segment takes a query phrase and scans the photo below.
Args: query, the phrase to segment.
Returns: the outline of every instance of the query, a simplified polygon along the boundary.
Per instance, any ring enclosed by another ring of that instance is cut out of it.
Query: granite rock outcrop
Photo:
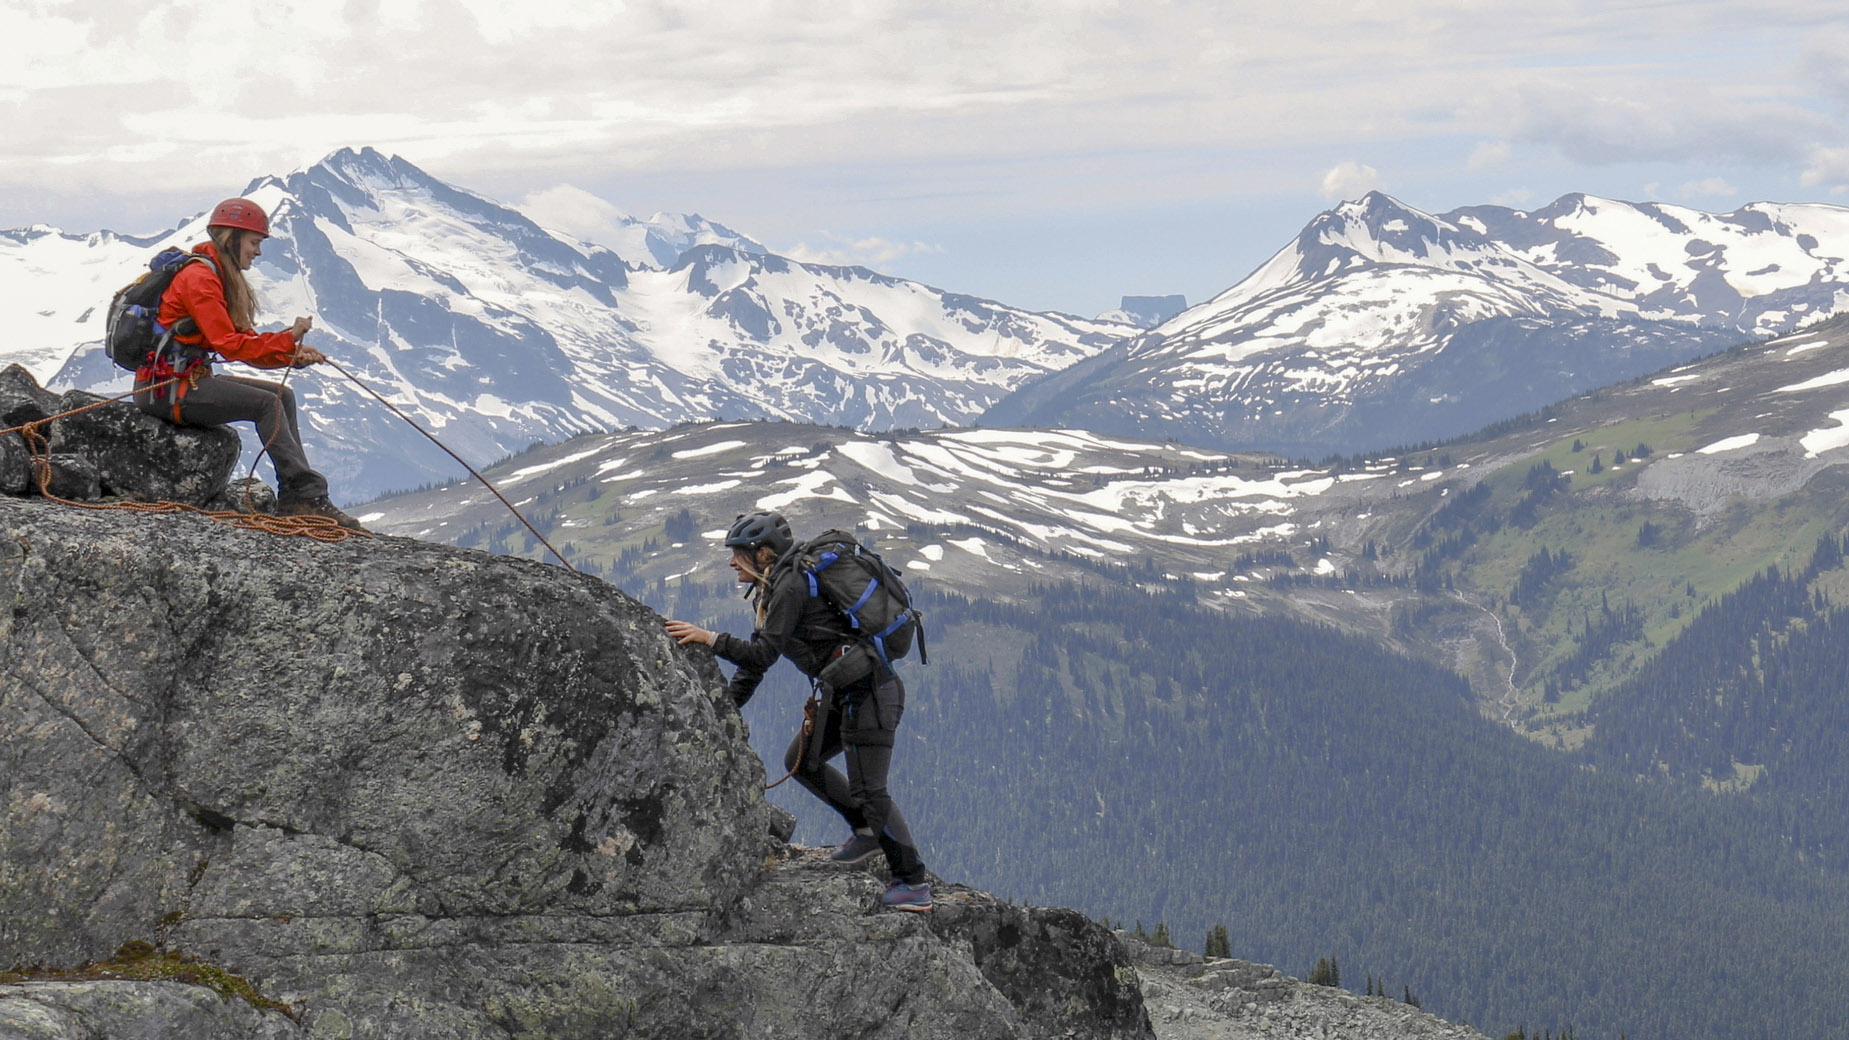
[[[240,455],[239,437],[230,427],[184,427],[149,416],[125,402],[114,402],[46,424],[43,428],[52,467],[51,492],[59,497],[75,500],[110,498],[176,502],[197,507],[238,508],[223,495]],[[105,398],[78,390],[59,394],[41,388],[23,366],[13,365],[0,371],[0,429],[7,429],[99,403]],[[0,493],[37,493],[26,442],[19,433],[0,434]]]
[[[1487,1040],[1480,1031],[1433,1017],[1416,1006],[1383,996],[1365,996],[1288,977],[1272,966],[1227,958],[1213,958],[1149,944],[1121,931],[1116,935],[1130,953],[1157,1037],[1166,1040]]]
[[[760,789],[765,777],[711,659],[674,646],[654,613],[602,581],[534,562],[386,537],[330,544],[225,528],[198,516],[92,513],[29,498],[0,498],[0,973],[0,1037],[83,1037],[95,1022],[135,1023],[114,1036],[415,1037],[1150,1037],[1134,969],[1112,935],[1075,912],[1018,907],[951,885],[928,916],[880,911],[878,877],[784,845]],[[271,1010],[200,996],[189,982],[126,980],[93,970],[127,942],[178,953],[250,984]]]

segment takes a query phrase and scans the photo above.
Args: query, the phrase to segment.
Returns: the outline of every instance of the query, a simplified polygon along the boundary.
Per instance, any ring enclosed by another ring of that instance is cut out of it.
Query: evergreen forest
[[[1684,633],[1629,680],[1594,703],[1594,729],[1586,751],[1591,762],[1631,772],[1661,772],[1689,784],[1720,791],[1754,806],[1802,856],[1843,870],[1849,858],[1849,766],[1844,737],[1849,736],[1849,610],[1836,605],[1817,587],[1843,565],[1847,539],[1833,534],[1820,540],[1807,566],[1787,570],[1772,566],[1703,611]]]
[[[1116,585],[1037,586],[1025,606],[972,601],[925,586],[916,590],[930,632],[931,663],[903,662],[909,697],[892,784],[935,874],[1023,902],[1075,906],[1096,917],[1154,924],[1189,949],[1216,939],[1237,956],[1307,977],[1325,957],[1376,992],[1414,994],[1426,1010],[1498,1037],[1516,1029],[1638,1040],[1832,1035],[1843,1019],[1839,964],[1849,955],[1849,886],[1825,812],[1769,814],[1765,794],[1743,798],[1683,779],[1741,760],[1812,763],[1802,783],[1821,806],[1842,806],[1842,770],[1821,734],[1816,747],[1786,739],[1782,758],[1738,744],[1744,733],[1790,732],[1809,701],[1736,718],[1722,697],[1714,719],[1695,713],[1675,671],[1601,701],[1601,744],[1576,756],[1545,748],[1482,716],[1459,676],[1330,629],[1282,618],[1238,618],[1197,607],[1186,594],[1152,595]],[[1728,610],[1769,619],[1747,633],[1758,649],[1780,648],[1741,681],[1741,698],[1797,668],[1815,675],[1817,700],[1845,688],[1826,660],[1840,614],[1792,611],[1791,576],[1771,576],[1712,608],[1722,631],[1741,629]],[[661,612],[748,633],[751,621],[734,585],[656,582],[636,591]],[[797,724],[807,684],[784,663],[745,711],[759,754],[776,763]],[[843,828],[798,787],[771,793],[799,816],[798,841],[832,845]],[[1694,731],[1672,740],[1651,733],[1649,718],[1686,709]],[[1678,646],[1731,654],[1697,624],[1663,655],[1668,670]],[[1718,666],[1691,660],[1697,675]]]

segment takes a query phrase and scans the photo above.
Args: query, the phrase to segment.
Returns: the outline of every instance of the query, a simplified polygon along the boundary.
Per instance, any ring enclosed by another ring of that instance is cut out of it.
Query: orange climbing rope
[[[124,394],[6,429],[0,429],[0,436],[18,431],[28,446],[38,490],[46,499],[82,509],[161,513],[191,512],[240,529],[261,531],[281,536],[301,536],[325,542],[340,542],[352,537],[372,538],[370,532],[342,527],[332,519],[316,516],[275,516],[253,512],[213,511],[181,503],[129,501],[106,503],[90,503],[67,499],[51,494],[49,487],[52,471],[48,438],[39,429],[44,425],[132,397],[135,392],[156,390],[186,377],[180,375]],[[495,496],[567,570],[576,570],[557,548],[484,476],[390,401],[329,357],[324,362],[386,407],[456,461]]]
[[[339,372],[355,385],[378,401],[456,461],[495,496],[559,562],[569,570],[577,570],[514,505],[485,477],[393,403],[381,395],[340,364],[329,358],[323,362]]]
[[[55,421],[77,415],[132,397],[136,390],[77,408],[1,430],[0,435],[18,432],[27,445],[36,485],[43,498],[65,505],[93,511],[122,511],[151,514],[194,513],[238,529],[260,531],[280,536],[305,537],[324,542],[341,542],[353,537],[372,537],[368,532],[344,528],[331,519],[317,516],[277,516],[228,510],[209,510],[177,502],[128,500],[102,503],[86,502],[63,498],[49,491],[52,472],[49,440],[41,429]],[[140,389],[152,390],[177,382],[184,377],[178,376]]]

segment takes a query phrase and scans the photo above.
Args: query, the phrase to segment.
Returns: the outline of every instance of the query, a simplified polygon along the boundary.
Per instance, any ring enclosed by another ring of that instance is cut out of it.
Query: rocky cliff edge
[[[538,563],[388,537],[329,544],[223,526],[201,515],[91,511],[38,499],[20,435],[0,437],[0,1040],[281,1040],[387,1038],[1148,1038],[1226,1040],[1479,1038],[1400,1004],[1302,984],[1262,965],[1208,960],[1114,935],[1076,911],[1015,906],[941,880],[928,916],[879,910],[879,878],[785,843],[793,822],[762,799],[763,772],[710,657],[673,646],[654,613],[601,581]],[[237,510],[262,499],[225,490],[239,448],[232,432],[178,428],[109,404],[45,427],[53,493],[69,499],[144,498]],[[50,395],[17,366],[0,372],[0,429],[98,402],[88,394]]]
[[[231,529],[198,516],[101,513],[0,495],[0,973],[0,1037],[946,1037],[1150,1037],[1136,976],[1120,942],[1075,911],[1014,907],[950,885],[928,916],[879,911],[877,878],[792,850],[772,835],[762,770],[711,660],[672,646],[654,613],[603,582],[533,562],[387,537],[332,545]],[[178,969],[150,977],[134,964]]]

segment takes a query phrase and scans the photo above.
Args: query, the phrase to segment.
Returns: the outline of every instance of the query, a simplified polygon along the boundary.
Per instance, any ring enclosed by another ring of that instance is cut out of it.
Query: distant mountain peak
[[[1480,205],[1431,215],[1379,191],[1321,212],[1250,277],[1128,344],[1022,390],[983,417],[990,424],[1064,424],[1124,435],[1163,436],[1222,449],[1272,450],[1315,457],[1450,437],[1564,397],[1745,340],[1786,332],[1849,299],[1849,209],[1832,206],[1755,204],[1726,215],[1570,193],[1532,212]]]
[[[444,182],[401,157],[363,147],[340,149],[290,174],[257,178],[244,193],[271,212],[276,236],[251,273],[265,327],[276,328],[298,313],[315,316],[315,345],[409,408],[465,458],[486,463],[539,442],[625,426],[658,427],[719,416],[795,420],[873,429],[967,422],[1015,387],[1115,344],[1130,326],[1026,311],[860,270],[801,265],[704,216],[667,214],[622,224],[620,248],[607,248],[549,232],[517,209]],[[191,246],[205,237],[204,211],[149,240],[40,231],[0,233],[0,312],[15,332],[0,362],[19,361],[43,381],[92,389],[120,388],[127,377],[98,351],[104,303],[164,245]],[[311,451],[342,497],[371,494],[450,475],[454,466],[341,378],[315,369],[298,378]]]

